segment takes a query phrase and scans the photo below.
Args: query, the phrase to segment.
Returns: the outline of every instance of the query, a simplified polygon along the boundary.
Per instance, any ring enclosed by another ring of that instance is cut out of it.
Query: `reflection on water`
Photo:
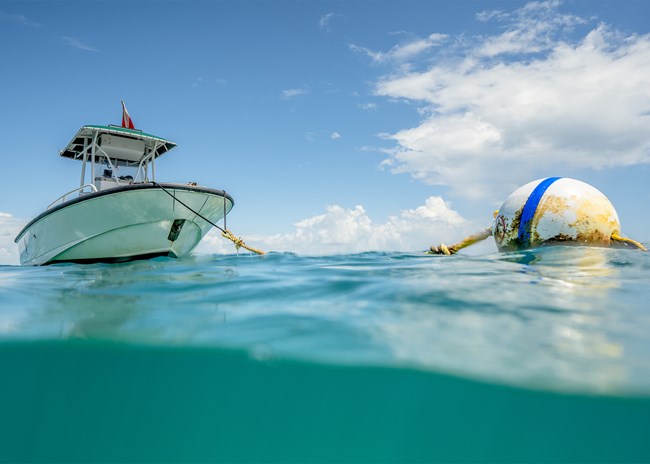
[[[639,372],[637,362],[624,358],[629,335],[625,333],[631,311],[638,312],[639,307],[625,308],[616,303],[618,295],[611,294],[622,287],[621,268],[611,264],[612,250],[595,248],[554,247],[492,256],[472,260],[469,266],[457,264],[454,273],[434,274],[429,280],[419,279],[413,283],[410,296],[386,310],[373,335],[382,343],[390,346],[396,358],[405,363],[498,380],[561,389],[587,388],[602,392],[613,391],[624,386],[635,388],[647,383],[648,367]],[[636,351],[628,357],[644,356]]]
[[[63,278],[74,285],[59,289],[55,299],[43,317],[65,322],[65,329],[61,334],[61,338],[93,338],[137,340],[141,338],[150,339],[161,338],[171,342],[188,338],[204,324],[224,323],[225,315],[218,309],[218,303],[204,297],[209,293],[207,289],[236,278],[236,272],[231,268],[197,266],[193,259],[182,263],[165,259],[159,260],[134,262],[121,265],[101,265],[97,267],[74,266],[63,271]]]
[[[482,256],[431,257],[417,254],[369,253],[334,257],[306,258],[288,254],[272,254],[262,257],[230,256],[206,257],[177,260],[163,258],[132,263],[83,265],[66,264],[37,268],[0,267],[0,337],[6,339],[96,339],[167,345],[210,345],[244,349],[257,359],[284,357],[343,364],[403,365],[543,388],[605,392],[621,391],[650,392],[649,340],[650,317],[645,309],[648,296],[649,254],[599,248],[551,247],[530,251]]]

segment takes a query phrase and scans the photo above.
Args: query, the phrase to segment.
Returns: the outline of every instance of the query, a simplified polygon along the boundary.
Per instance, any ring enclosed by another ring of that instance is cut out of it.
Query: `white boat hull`
[[[164,190],[151,183],[145,183],[92,193],[64,203],[45,212],[30,222],[16,238],[19,248],[21,265],[38,265],[69,261],[75,262],[122,261],[160,256],[182,257],[190,253],[215,223],[219,221],[230,211],[234,202],[230,196],[221,191],[202,187],[179,184],[161,184]]]

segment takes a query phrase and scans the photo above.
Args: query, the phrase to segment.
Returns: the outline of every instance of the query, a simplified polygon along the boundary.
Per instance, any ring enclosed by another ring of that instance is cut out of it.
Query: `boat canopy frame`
[[[155,159],[159,157],[176,147],[176,143],[141,131],[117,126],[107,126],[87,125],[82,127],[64,149],[60,151],[60,156],[82,161],[80,189],[85,185],[86,167],[89,160],[91,164],[91,177],[95,175],[95,165],[106,163],[111,167],[112,176],[118,185],[122,183],[117,176],[115,166],[122,166],[137,167],[136,178],[142,173],[142,179],[145,183],[149,181],[148,169],[151,164],[151,180],[155,181]],[[96,179],[92,178],[91,184],[96,187]]]

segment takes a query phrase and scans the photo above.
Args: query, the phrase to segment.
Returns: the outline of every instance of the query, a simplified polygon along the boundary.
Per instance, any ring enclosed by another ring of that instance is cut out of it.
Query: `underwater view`
[[[576,247],[549,247],[526,251],[478,255],[430,256],[418,253],[375,253],[314,257],[284,253],[198,256],[181,259],[162,258],[118,264],[59,264],[42,267],[0,266],[0,364],[4,372],[0,384],[0,462],[219,462],[647,462],[650,458],[650,309],[650,254],[626,250]]]
[[[0,0],[2,171],[0,203],[0,464],[37,463],[650,463],[650,253],[644,252],[650,237],[650,13],[650,0],[241,1],[42,1]]]

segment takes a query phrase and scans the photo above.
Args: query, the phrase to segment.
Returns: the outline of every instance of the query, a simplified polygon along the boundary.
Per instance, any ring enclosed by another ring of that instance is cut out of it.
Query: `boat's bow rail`
[[[186,256],[209,230],[231,210],[234,204],[232,197],[224,191],[196,185],[148,182],[131,184],[84,194],[55,205],[45,211],[31,221],[20,231],[15,240],[18,245],[22,264],[44,264],[55,261],[94,262],[98,260],[125,260],[156,256]]]
[[[67,201],[67,197],[79,191],[79,195],[82,195],[86,193],[91,193],[99,191],[94,184],[86,184],[73,190],[72,190],[62,195],[50,204],[48,205],[46,209],[49,209],[58,204]],[[87,188],[91,190],[90,192],[83,191]]]

